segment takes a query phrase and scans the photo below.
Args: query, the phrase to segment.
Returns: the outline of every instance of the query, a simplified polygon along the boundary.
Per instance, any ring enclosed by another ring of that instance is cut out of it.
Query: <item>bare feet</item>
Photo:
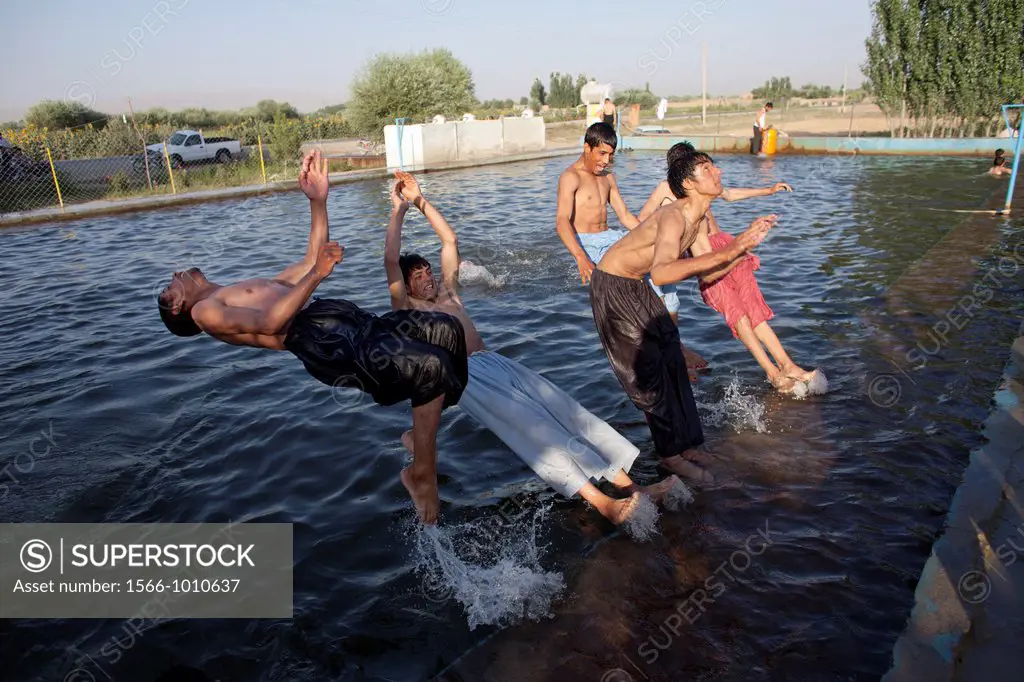
[[[682,457],[692,462],[698,463],[702,466],[707,466],[713,463],[714,459],[711,455],[697,448],[692,448],[680,453]]]
[[[814,371],[807,371],[794,364],[793,364],[780,369],[781,374],[787,377],[803,382],[808,382],[814,377]]]
[[[769,382],[774,386],[777,391],[784,394],[793,394],[796,390],[797,380],[792,377],[780,373],[773,377],[768,377]]]
[[[649,486],[637,486],[637,491],[647,495],[655,502],[660,502],[679,481],[678,477],[674,473],[663,480]]]
[[[691,480],[709,485],[714,484],[714,478],[707,470],[683,457],[679,455],[661,459],[659,462],[661,466],[678,475]]]
[[[404,447],[408,450],[410,454],[414,454],[414,447],[413,430],[411,429],[403,433],[401,437],[401,441]]]
[[[400,475],[401,480],[413,500],[418,516],[423,523],[430,525],[436,524],[440,505],[436,477],[420,478],[414,477],[411,466],[403,469]]]
[[[602,513],[609,521],[616,525],[621,525],[627,521],[636,509],[640,499],[640,492],[635,492],[630,497],[612,502]]]

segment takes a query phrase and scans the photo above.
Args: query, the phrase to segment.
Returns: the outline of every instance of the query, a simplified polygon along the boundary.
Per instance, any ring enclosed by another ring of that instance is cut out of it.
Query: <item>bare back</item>
[[[237,308],[265,312],[293,289],[293,285],[280,280],[263,278],[255,278],[219,288],[196,306],[209,305],[207,301],[230,308]],[[225,333],[209,329],[203,329],[207,334],[214,338],[232,345],[248,346],[274,350],[285,350],[284,342],[288,329],[287,325],[278,335],[266,335],[251,333]]]
[[[599,270],[618,276],[634,279],[641,279],[650,273],[654,260],[655,249],[663,222],[682,220],[685,224],[680,240],[677,257],[681,257],[692,245],[698,234],[701,222],[688,219],[685,212],[685,201],[677,201],[660,208],[616,243],[608,250],[598,266]]]
[[[563,175],[574,174],[579,188],[575,191],[573,208],[570,222],[577,233],[597,233],[606,231],[608,227],[607,210],[612,186],[609,174],[595,175],[581,168],[578,162],[566,170]]]

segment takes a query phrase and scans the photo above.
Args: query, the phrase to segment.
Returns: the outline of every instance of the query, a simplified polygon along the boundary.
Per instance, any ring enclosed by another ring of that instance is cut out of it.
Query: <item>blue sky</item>
[[[472,70],[479,99],[518,98],[527,93],[535,76],[546,82],[551,71],[585,73],[605,82],[641,86],[648,81],[656,94],[699,94],[701,42],[708,42],[710,95],[743,93],[772,76],[790,76],[795,86],[810,82],[842,85],[845,65],[849,66],[851,88],[860,83],[865,41],[870,29],[869,1],[771,0],[683,0],[675,4],[659,0],[517,0],[498,2],[491,0],[104,0],[98,3],[66,0],[6,0],[4,51],[13,56],[0,79],[0,120],[16,119],[38,100],[70,98],[112,113],[125,110],[128,95],[136,106],[238,108],[266,98],[289,101],[303,112],[346,100],[353,76],[373,54],[447,47]]]

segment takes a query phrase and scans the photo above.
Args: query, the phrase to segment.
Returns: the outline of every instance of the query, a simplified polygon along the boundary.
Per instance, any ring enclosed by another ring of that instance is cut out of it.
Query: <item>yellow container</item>
[[[762,152],[766,155],[775,155],[777,148],[778,130],[771,128],[763,132]]]

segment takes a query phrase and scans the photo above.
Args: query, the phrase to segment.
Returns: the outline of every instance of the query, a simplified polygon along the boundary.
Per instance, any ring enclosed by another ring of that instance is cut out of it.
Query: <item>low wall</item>
[[[777,154],[829,154],[854,153],[874,155],[935,155],[992,156],[996,149],[1005,149],[1010,157],[1017,140],[1005,138],[939,138],[823,137],[797,136],[799,137],[778,137]],[[648,136],[624,136],[621,141],[622,149],[666,151],[676,143],[688,141],[701,151],[722,153],[750,153],[750,138],[729,136],[690,136],[652,135]]]
[[[387,167],[392,169],[402,167],[409,171],[424,170],[454,163],[482,160],[542,151],[546,145],[546,128],[542,118],[509,118],[500,120],[447,122],[442,124],[426,124],[406,125],[400,130],[395,124],[384,128]]]

